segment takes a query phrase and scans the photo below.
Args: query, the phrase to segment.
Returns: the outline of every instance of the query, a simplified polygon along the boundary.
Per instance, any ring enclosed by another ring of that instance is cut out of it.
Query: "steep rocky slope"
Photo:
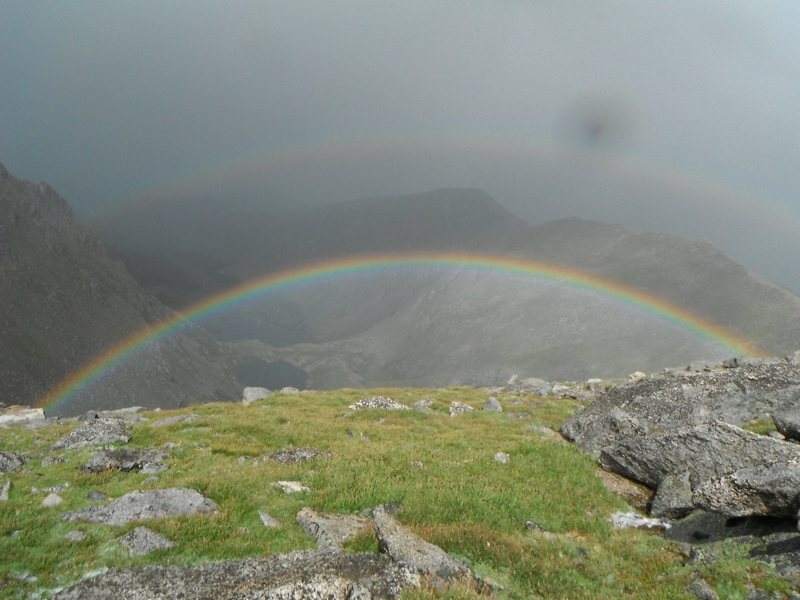
[[[170,310],[143,290],[119,262],[112,259],[95,237],[74,223],[67,203],[50,186],[18,180],[0,165],[0,403],[35,404],[59,381],[117,342],[171,314]],[[148,350],[108,375],[101,386],[90,387],[60,409],[72,413],[99,406],[106,408],[137,404],[147,406],[175,406],[190,402],[234,398],[237,383],[220,355],[218,344],[202,330],[196,328],[151,345]]]

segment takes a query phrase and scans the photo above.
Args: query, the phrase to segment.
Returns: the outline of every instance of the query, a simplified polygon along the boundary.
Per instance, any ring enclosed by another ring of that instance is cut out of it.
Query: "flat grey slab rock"
[[[296,516],[297,522],[306,533],[315,537],[318,547],[322,549],[340,548],[343,543],[359,534],[370,530],[374,527],[371,519],[362,515],[340,514],[319,512],[309,508],[303,508]]]
[[[119,442],[126,443],[132,438],[130,434],[131,426],[127,420],[116,418],[98,418],[86,421],[66,436],[54,444],[51,449],[55,450],[66,449],[76,449],[91,445],[101,445]]]
[[[216,504],[198,492],[187,488],[168,488],[142,492],[138,491],[131,492],[104,506],[92,507],[64,514],[62,518],[66,521],[86,521],[106,524],[116,526],[120,526],[132,521],[177,516],[182,516],[213,512],[218,509]]]
[[[649,435],[644,435],[621,437],[604,448],[600,454],[600,462],[603,467],[655,489],[664,477],[689,470],[692,488],[707,480],[717,478],[746,467],[757,467],[774,463],[800,463],[800,445],[777,440],[750,432],[733,425],[720,422],[712,422],[699,425],[673,429]]]
[[[140,556],[148,554],[156,550],[163,549],[169,549],[175,544],[162,535],[143,526],[141,526],[118,538],[118,541],[129,550],[130,554],[136,556]]]
[[[439,587],[444,583],[457,581],[472,583],[474,578],[470,569],[465,564],[449,555],[442,549],[418,537],[401,524],[383,507],[377,507],[374,512],[374,520],[376,531],[381,549],[393,559],[398,562],[410,566],[427,577],[434,586]]]
[[[14,472],[20,469],[26,461],[25,457],[17,453],[0,451],[0,472],[5,473]]]
[[[195,600],[358,600],[375,599],[396,600],[404,590],[420,587],[420,576],[407,567],[396,563],[386,556],[377,554],[359,554],[336,551],[315,552],[305,551],[273,556],[268,558],[215,563],[191,567],[169,566],[150,566],[136,569],[114,570],[82,581],[57,593],[53,598],[60,600],[169,600],[176,598],[191,598]]]
[[[169,456],[165,451],[154,449],[123,448],[108,448],[97,451],[90,457],[89,461],[81,466],[81,470],[89,472],[100,472],[105,470],[114,469],[125,471],[141,470],[150,465],[158,464]]]
[[[183,423],[190,423],[200,418],[199,414],[191,413],[190,414],[176,415],[153,421],[150,425],[154,427],[166,427]]]

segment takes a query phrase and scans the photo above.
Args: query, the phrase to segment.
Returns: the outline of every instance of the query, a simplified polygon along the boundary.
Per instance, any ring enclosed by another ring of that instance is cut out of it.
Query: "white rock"
[[[9,493],[11,486],[11,480],[6,480],[3,485],[0,491],[0,502],[7,502],[9,498]]]
[[[257,400],[269,397],[272,393],[269,389],[261,387],[245,387],[243,391],[243,396],[242,400],[243,404],[248,405]]]
[[[506,464],[510,461],[510,457],[507,453],[503,452],[497,452],[494,457],[495,461],[496,461],[502,464]]]
[[[267,513],[259,510],[259,517],[261,521],[265,527],[273,529],[281,527],[281,523]]]
[[[43,409],[39,408],[34,408],[13,406],[6,409],[0,416],[0,425],[8,425],[22,423],[39,420],[44,420],[45,417]]]
[[[636,371],[628,375],[628,380],[633,381],[637,381],[647,377],[646,373],[645,373],[641,371]]]
[[[63,501],[62,497],[55,493],[51,493],[42,501],[41,506],[45,508],[49,508],[54,507],[61,504]]]
[[[618,529],[636,528],[643,529],[656,529],[663,530],[671,528],[671,524],[668,520],[644,517],[634,513],[616,512],[612,514],[610,519],[614,527]]]
[[[311,489],[297,481],[278,481],[271,484],[275,487],[277,487],[287,494],[307,492]]]

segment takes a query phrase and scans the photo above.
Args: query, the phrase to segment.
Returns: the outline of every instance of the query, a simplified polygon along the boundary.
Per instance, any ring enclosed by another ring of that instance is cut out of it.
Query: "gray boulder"
[[[736,517],[740,516],[763,515],[793,517],[798,513],[798,494],[800,494],[800,463],[771,463],[767,465],[746,467],[720,477],[703,482],[695,488],[693,497],[695,505],[706,510]]]
[[[297,522],[304,531],[315,538],[320,549],[327,549],[340,548],[343,543],[359,534],[372,529],[373,525],[371,519],[362,515],[340,514],[319,512],[309,508],[303,508],[296,516]]]
[[[655,489],[663,478],[689,470],[692,488],[705,481],[720,477],[746,467],[760,467],[766,464],[779,463],[800,463],[800,445],[792,444],[752,433],[735,426],[720,422],[713,422],[645,435],[622,437],[606,446],[600,453],[600,463],[605,468]]]
[[[68,449],[76,449],[91,445],[113,444],[117,442],[128,443],[131,438],[130,432],[131,426],[127,420],[116,418],[98,418],[89,420],[83,423],[69,434],[54,444],[51,449],[55,450]]]
[[[5,473],[14,472],[22,468],[26,460],[22,455],[17,453],[0,451],[0,473]]]
[[[54,597],[58,600],[109,600],[119,598],[130,600],[146,600],[176,598],[191,598],[197,600],[286,600],[303,598],[309,600],[365,600],[369,598],[391,600],[398,599],[404,590],[420,587],[420,576],[408,567],[396,563],[385,555],[348,553],[337,551],[312,552],[304,551],[257,559],[214,563],[198,566],[158,566],[112,571],[86,579],[57,593]]]
[[[112,448],[106,448],[94,453],[86,464],[81,465],[80,469],[89,472],[100,472],[105,470],[116,469],[125,472],[144,469],[149,466],[160,465],[161,461],[167,458],[167,452],[154,449]]]
[[[269,397],[272,393],[269,389],[261,387],[245,387],[243,391],[243,395],[242,402],[247,405],[248,405],[255,401]]]
[[[184,488],[167,488],[148,491],[133,491],[104,506],[87,508],[64,514],[62,518],[66,521],[84,521],[100,523],[116,526],[120,526],[132,521],[176,516],[180,516],[214,512],[218,508],[216,504],[195,490]]]
[[[402,525],[383,507],[377,507],[374,512],[374,522],[381,550],[387,554],[396,561],[410,566],[425,576],[433,586],[440,587],[449,582],[460,581],[466,583],[473,583],[474,578],[470,569],[465,564],[449,555],[439,547],[429,543],[415,535]]]
[[[169,549],[175,544],[160,534],[151,530],[146,527],[141,526],[118,538],[119,542],[128,549],[131,555],[140,556],[148,554],[156,550],[163,549]]]
[[[494,396],[489,396],[485,402],[483,408],[484,411],[493,412],[503,412],[502,406],[498,400]]]

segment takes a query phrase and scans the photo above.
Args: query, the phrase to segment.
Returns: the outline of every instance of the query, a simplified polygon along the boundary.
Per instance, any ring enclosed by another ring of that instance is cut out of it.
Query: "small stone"
[[[279,488],[282,491],[287,494],[309,492],[310,488],[297,481],[277,481],[272,483],[272,486]]]
[[[287,386],[282,388],[279,393],[289,395],[296,395],[300,394],[300,390],[296,388],[291,386]]]
[[[0,502],[7,502],[9,499],[9,494],[11,486],[11,480],[6,480],[3,484],[2,488],[0,491]]]
[[[497,452],[494,457],[494,460],[502,464],[508,464],[510,460],[510,456],[506,453],[504,452]]]
[[[63,457],[55,455],[51,456],[48,456],[42,459],[42,467],[47,467],[56,464],[62,464],[66,461]]]
[[[141,526],[136,528],[127,534],[118,538],[119,542],[128,549],[131,555],[140,556],[148,554],[156,550],[165,549],[169,549],[175,544],[160,534],[151,530],[146,527]]]
[[[50,508],[59,505],[63,502],[63,498],[57,494],[51,493],[42,501],[41,506],[45,508]]]
[[[416,470],[420,470],[424,468],[424,464],[420,461],[415,461],[411,463],[411,467]]]
[[[168,466],[162,463],[146,463],[140,471],[143,474],[152,475],[159,474],[167,470],[168,470]]]
[[[708,582],[699,577],[695,577],[692,581],[687,590],[687,592],[691,594],[699,600],[720,600],[718,595]]]
[[[526,529],[533,531],[543,531],[543,528],[536,522],[532,520],[527,520],[526,519],[525,524]]]
[[[491,412],[503,412],[503,409],[499,401],[493,396],[489,396],[485,402],[483,408],[484,411]]]
[[[81,531],[71,531],[66,533],[64,537],[68,542],[73,543],[80,542],[86,538],[86,533]]]
[[[50,493],[56,494],[60,493],[70,487],[69,481],[64,483],[60,484],[45,489],[44,491]]]
[[[259,510],[259,517],[263,525],[268,528],[272,529],[281,528],[281,523],[267,513]]]
[[[237,458],[237,463],[240,464],[244,464],[247,462],[248,458],[247,456],[241,456]]]
[[[449,411],[450,416],[457,416],[473,412],[474,410],[472,407],[466,404],[459,401],[453,401],[450,406]]]
[[[87,497],[91,500],[97,501],[106,499],[107,495],[99,491],[95,490],[91,490],[87,493]]]

